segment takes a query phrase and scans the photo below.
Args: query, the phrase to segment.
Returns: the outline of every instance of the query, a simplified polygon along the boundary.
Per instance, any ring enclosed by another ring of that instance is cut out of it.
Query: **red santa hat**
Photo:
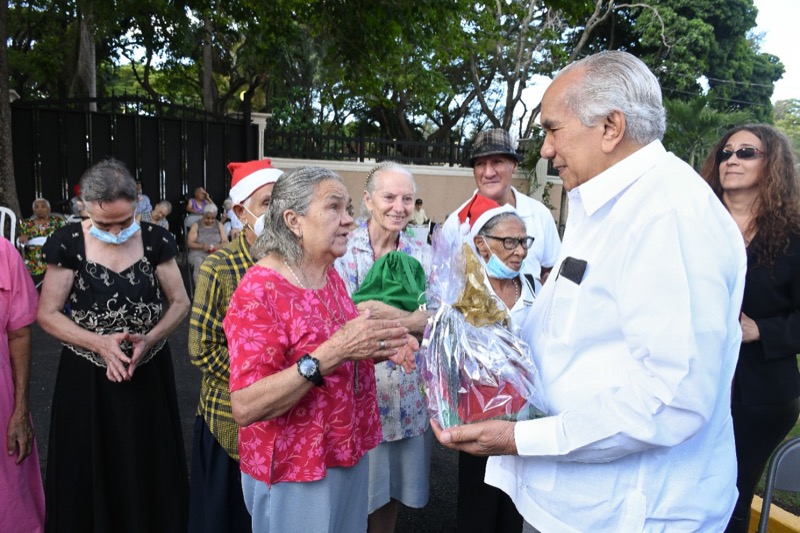
[[[509,204],[501,206],[495,201],[476,193],[470,201],[459,211],[458,216],[460,223],[469,223],[470,231],[470,235],[474,238],[485,224],[497,215],[508,212],[515,213],[515,209]]]
[[[227,167],[232,176],[231,188],[229,194],[229,196],[234,204],[241,204],[251,196],[258,189],[268,184],[276,182],[283,173],[283,171],[272,167],[270,158],[245,162],[230,162]]]

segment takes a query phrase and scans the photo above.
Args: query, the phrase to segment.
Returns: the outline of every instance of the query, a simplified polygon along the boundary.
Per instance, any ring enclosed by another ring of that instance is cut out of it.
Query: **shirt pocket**
[[[546,329],[551,339],[561,343],[569,343],[577,314],[580,291],[580,286],[574,282],[562,276],[558,276],[556,280],[551,304],[546,321]]]

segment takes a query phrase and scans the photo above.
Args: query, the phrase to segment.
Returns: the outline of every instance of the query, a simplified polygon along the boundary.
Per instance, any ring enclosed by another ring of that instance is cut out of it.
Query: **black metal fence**
[[[433,165],[447,165],[452,166],[460,164],[466,159],[466,145],[453,135],[448,142],[441,143],[409,141],[374,138],[361,135],[351,135],[329,134],[314,132],[287,132],[268,127],[264,135],[264,153],[276,157],[346,161],[384,160],[389,159],[406,164]]]
[[[143,190],[153,201],[164,199],[171,201],[175,207],[170,222],[178,227],[185,195],[198,186],[204,186],[214,199],[221,203],[227,193],[230,180],[226,167],[229,161],[243,161],[257,157],[257,131],[255,126],[246,127],[242,120],[211,115],[190,108],[157,102],[141,98],[120,97],[92,100],[42,101],[19,101],[12,104],[12,129],[15,178],[23,216],[30,215],[32,201],[37,195],[48,199],[56,210],[60,210],[72,195],[72,190],[87,167],[107,157],[114,157],[124,162],[143,186]]]
[[[204,186],[219,205],[229,190],[230,177],[226,168],[227,162],[253,159],[259,155],[257,125],[246,126],[243,119],[217,116],[190,107],[172,104],[141,97],[125,95],[98,99],[19,101],[12,104],[12,127],[15,178],[23,216],[30,216],[32,200],[39,196],[49,199],[55,210],[64,210],[81,175],[91,164],[108,157],[115,157],[125,163],[153,201],[164,199],[171,201],[175,207],[170,222],[177,225],[183,210],[179,207],[197,186]],[[270,125],[265,129],[263,153],[270,157],[347,161],[383,160],[390,159],[407,164],[458,166],[466,160],[470,146],[453,135],[445,143],[404,141],[353,135],[282,131]]]

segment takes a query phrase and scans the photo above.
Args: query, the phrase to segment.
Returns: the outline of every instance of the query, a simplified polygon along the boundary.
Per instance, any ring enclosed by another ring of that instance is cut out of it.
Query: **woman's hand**
[[[760,340],[760,332],[756,322],[744,313],[741,313],[740,318],[740,322],[742,330],[742,342],[744,343],[756,341]]]
[[[23,245],[23,246],[27,245],[29,239],[28,235],[26,235],[21,234],[18,238],[19,243]]]
[[[128,341],[133,347],[133,352],[130,363],[127,368],[126,375],[126,379],[131,379],[135,370],[141,360],[151,349],[154,343],[149,339],[147,335],[141,334],[128,334]]]
[[[128,367],[132,361],[130,357],[124,353],[121,346],[122,342],[131,342],[131,335],[126,332],[104,335],[98,335],[99,340],[93,350],[103,358],[107,366],[107,378],[113,382],[122,382],[130,379],[128,372]]]
[[[408,329],[402,326],[396,321],[370,319],[370,311],[367,310],[356,318],[349,321],[324,343],[327,352],[334,354],[339,360],[326,370],[331,371],[342,362],[346,360],[376,359],[385,359],[390,357],[406,355],[405,348],[408,344]]]
[[[11,416],[7,429],[7,452],[10,457],[16,452],[17,456],[15,460],[15,464],[19,464],[31,453],[34,440],[34,434],[30,419],[29,411],[26,409],[16,409]]]
[[[406,338],[406,345],[400,347],[397,354],[388,357],[389,360],[402,367],[405,372],[409,373],[416,369],[415,353],[419,348],[419,343],[413,335],[407,333]]]
[[[362,315],[366,310],[370,310],[370,318],[374,319],[389,320],[395,320],[401,317],[410,314],[406,311],[401,310],[379,301],[375,300],[370,300],[357,304],[357,308]]]

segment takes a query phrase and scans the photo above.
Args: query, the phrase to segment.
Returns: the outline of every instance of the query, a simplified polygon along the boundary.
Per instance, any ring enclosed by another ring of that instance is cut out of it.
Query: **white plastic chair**
[[[3,236],[16,246],[17,216],[12,210],[4,206],[0,206],[0,230]],[[8,225],[8,230],[6,226],[6,225]]]

